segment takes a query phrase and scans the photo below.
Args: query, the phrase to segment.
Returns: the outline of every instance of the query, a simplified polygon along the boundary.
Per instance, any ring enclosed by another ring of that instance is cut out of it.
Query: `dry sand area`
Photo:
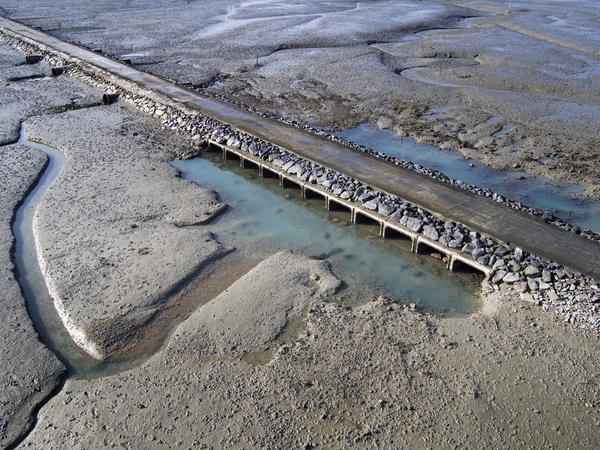
[[[47,30],[57,29],[65,38],[118,57],[130,58],[134,65],[196,87],[222,94],[280,116],[320,125],[350,127],[363,122],[375,123],[445,149],[455,150],[498,169],[516,169],[562,181],[584,184],[588,198],[600,198],[598,147],[600,47],[597,30],[600,8],[595,0],[556,1],[540,0],[520,1],[472,0],[335,2],[296,1],[291,4],[268,0],[256,2],[200,0],[155,1],[150,8],[146,2],[134,1],[123,4],[105,1],[86,2],[66,0],[52,6],[40,0],[3,1],[4,14]]]
[[[42,154],[15,143],[22,121],[27,137],[57,148],[67,156],[64,168],[39,204],[34,225],[41,268],[64,324],[77,344],[93,356],[107,359],[145,345],[138,332],[155,333],[162,311],[169,309],[187,284],[218,263],[225,280],[232,248],[211,231],[211,220],[227,210],[215,192],[181,179],[168,161],[186,142],[124,103],[96,107],[101,92],[68,78],[26,80],[33,72],[48,73],[46,65],[23,66],[21,53],[0,45],[0,124],[1,300],[5,313],[1,319],[0,448],[25,447],[45,449],[122,447],[131,448],[597,448],[600,444],[600,350],[596,333],[577,331],[551,314],[504,291],[483,295],[482,309],[468,318],[450,319],[424,314],[405,304],[372,295],[359,307],[342,304],[343,283],[327,261],[315,261],[292,249],[273,254],[186,317],[158,352],[137,367],[94,379],[63,378],[64,368],[36,337],[16,280],[12,256],[14,240],[9,226],[15,209],[46,163]],[[146,2],[60,2],[67,14],[57,18],[57,6],[38,1],[7,1],[2,5],[4,15],[23,18],[43,28],[104,27],[63,36],[115,55],[127,55],[149,70],[196,85],[222,92],[282,115],[325,124],[373,121],[425,139],[434,139],[495,165],[520,164],[530,172],[549,170],[526,159],[538,148],[558,154],[551,176],[594,180],[593,165],[583,158],[583,142],[595,140],[597,52],[592,23],[597,11],[594,2],[510,4],[495,2],[415,2],[315,3],[156,1],[150,12]],[[449,106],[442,118],[426,119],[429,110]],[[496,127],[515,126],[499,138],[488,139]],[[200,298],[208,287],[199,282],[194,291]],[[575,157],[582,169],[565,169]]]

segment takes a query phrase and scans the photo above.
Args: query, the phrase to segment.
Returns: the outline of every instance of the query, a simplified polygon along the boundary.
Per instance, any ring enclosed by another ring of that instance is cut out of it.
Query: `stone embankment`
[[[257,109],[225,96],[217,94],[206,89],[197,89],[203,94],[227,102],[261,116],[275,119],[308,132],[322,136],[330,140],[371,155],[407,169],[457,187],[475,194],[491,198],[495,201],[510,207],[544,219],[548,223],[596,242],[600,241],[600,234],[587,228],[583,228],[570,224],[566,220],[556,217],[553,212],[527,206],[518,201],[507,198],[487,188],[483,188],[452,178],[437,170],[425,167],[399,157],[389,155],[352,142],[347,141],[340,137],[336,136],[325,130],[315,128],[298,122],[276,117],[269,113]]]
[[[416,206],[367,186],[350,177],[302,159],[271,144],[237,131],[225,124],[203,115],[150,90],[142,90],[134,84],[88,66],[64,59],[47,48],[16,35],[4,34],[4,41],[29,53],[41,53],[49,64],[66,67],[64,72],[133,103],[138,109],[161,119],[164,128],[190,137],[191,147],[180,152],[181,157],[188,158],[201,154],[208,140],[247,152],[279,167],[305,181],[316,184],[344,200],[361,203],[364,207],[448,247],[459,251],[493,270],[484,285],[488,291],[504,289],[519,292],[522,299],[554,311],[567,321],[582,329],[598,329],[600,322],[596,304],[600,301],[600,284],[596,280],[568,270],[556,262],[545,260],[504,243],[500,243],[487,236],[482,236],[461,224],[443,220]],[[448,177],[436,171],[353,144],[348,144],[355,148],[445,182],[493,199],[517,209],[541,216],[546,220],[595,241],[600,239],[598,234],[574,227],[546,212],[526,207],[497,194]],[[339,142],[345,141],[321,131],[320,133]]]

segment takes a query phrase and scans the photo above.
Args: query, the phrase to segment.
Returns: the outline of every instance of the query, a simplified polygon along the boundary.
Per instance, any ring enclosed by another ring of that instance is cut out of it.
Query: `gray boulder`
[[[449,247],[452,248],[458,249],[462,248],[462,242],[458,240],[454,239],[452,239],[448,244]]]
[[[462,248],[462,250],[463,252],[471,254],[476,247],[476,245],[472,243],[466,243]]]
[[[481,247],[476,247],[471,253],[471,254],[476,260],[480,258],[486,254],[486,252],[485,248]]]
[[[506,283],[511,284],[517,282],[521,280],[519,273],[512,272],[508,272],[504,277],[502,281]]]
[[[424,223],[421,219],[410,217],[407,221],[406,226],[415,232],[419,232],[422,230]]]
[[[537,281],[531,278],[527,278],[527,283],[530,291],[536,291],[539,289],[539,285]]]
[[[504,270],[500,270],[494,274],[492,278],[492,282],[496,284],[500,283],[507,274],[508,273]]]
[[[398,222],[402,219],[403,215],[403,211],[401,210],[397,210],[397,211],[390,215],[389,218],[393,221]]]
[[[423,228],[423,234],[428,238],[432,240],[437,241],[439,238],[439,234],[437,230],[434,226],[429,225],[425,225]]]
[[[446,234],[442,236],[441,237],[439,240],[441,242],[445,245],[448,246],[450,242],[451,240],[452,242],[452,236],[447,234]]]
[[[373,199],[364,203],[363,204],[364,207],[368,209],[373,211],[377,211],[378,207],[379,207],[379,203],[377,199]]]
[[[384,203],[383,203],[379,205],[378,212],[383,215],[387,217],[388,217],[396,211],[396,207],[392,205]]]
[[[532,277],[539,276],[541,272],[539,268],[532,266],[534,265],[529,265],[531,266],[526,267],[524,271],[524,275],[530,277]]]
[[[365,203],[371,200],[376,197],[375,196],[374,193],[370,191],[366,191],[368,192],[364,192],[359,196],[358,197],[358,201],[362,202],[360,203]]]

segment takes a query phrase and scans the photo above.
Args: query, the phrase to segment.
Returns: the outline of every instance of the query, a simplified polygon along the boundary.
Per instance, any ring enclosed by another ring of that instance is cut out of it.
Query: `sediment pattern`
[[[134,84],[75,61],[66,60],[46,47],[5,31],[4,40],[26,52],[43,53],[47,62],[59,66],[67,66],[66,73],[111,93],[118,93],[120,97],[134,104],[139,110],[161,119],[164,128],[189,137],[191,146],[180,151],[180,156],[186,158],[201,154],[207,140],[242,150],[280,167],[303,180],[315,183],[345,200],[359,202],[365,207],[449,247],[460,250],[482,264],[494,269],[484,287],[489,291],[506,289],[520,292],[522,300],[534,303],[554,311],[566,320],[583,329],[598,329],[600,318],[595,304],[600,302],[600,286],[598,281],[564,268],[555,261],[547,261],[524,251],[496,241],[490,237],[480,235],[461,224],[442,220],[429,212],[372,188],[344,175],[302,159],[271,144],[237,131],[231,127],[148,90],[143,90]],[[555,217],[549,212],[527,207],[490,191],[448,177],[437,171],[421,167],[410,162],[343,141],[324,132],[319,132],[327,137],[442,181],[493,199],[512,207],[542,217],[547,221],[597,242],[600,236],[590,230],[575,227]],[[311,129],[302,125],[294,124],[303,128]]]

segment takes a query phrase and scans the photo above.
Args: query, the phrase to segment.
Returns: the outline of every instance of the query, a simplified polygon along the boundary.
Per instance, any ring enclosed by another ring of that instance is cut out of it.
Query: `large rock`
[[[534,277],[539,276],[541,272],[540,269],[532,265],[530,265],[526,267],[524,271],[524,275],[528,277]]]
[[[378,205],[378,212],[382,215],[388,217],[393,214],[396,210],[396,207],[390,204],[382,203]]]
[[[508,272],[503,278],[502,281],[509,284],[515,283],[520,281],[521,279],[519,273],[512,272]]]
[[[410,217],[407,219],[406,226],[409,228],[413,231],[418,233],[422,230],[424,223],[422,220],[414,217]]]
[[[376,198],[375,198],[364,203],[363,206],[368,209],[376,212],[379,206],[379,200]]]
[[[429,225],[425,225],[423,228],[423,234],[430,239],[436,241],[439,239],[439,234],[437,230],[434,226]]]

